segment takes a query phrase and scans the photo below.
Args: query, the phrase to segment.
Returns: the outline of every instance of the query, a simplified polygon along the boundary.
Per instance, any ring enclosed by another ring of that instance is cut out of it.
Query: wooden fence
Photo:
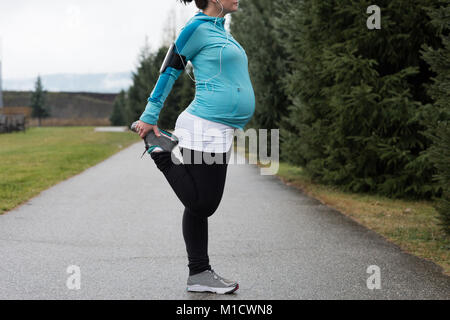
[[[26,118],[24,114],[10,114],[6,115],[4,114],[0,114],[0,133],[7,133],[17,131],[25,131],[26,127],[25,122],[26,124]]]

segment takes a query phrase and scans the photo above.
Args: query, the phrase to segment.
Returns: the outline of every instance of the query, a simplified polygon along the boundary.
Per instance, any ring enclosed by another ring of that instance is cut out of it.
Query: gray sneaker
[[[160,138],[156,136],[153,130],[149,131],[144,140],[146,152],[151,153],[154,149],[158,147],[164,151],[168,151],[170,152],[177,146],[178,142],[178,138],[174,135],[159,128],[158,129],[161,135]],[[137,121],[132,124],[130,129],[135,132],[136,132],[135,128],[138,121]]]
[[[187,291],[194,292],[210,292],[219,294],[223,294],[232,293],[238,290],[239,286],[237,282],[231,281],[223,278],[218,275],[212,270],[207,270],[197,274],[188,277],[187,284]]]

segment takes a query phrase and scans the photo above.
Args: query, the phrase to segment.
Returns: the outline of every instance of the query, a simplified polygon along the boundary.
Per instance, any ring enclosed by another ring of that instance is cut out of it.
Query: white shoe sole
[[[210,292],[218,294],[225,294],[234,292],[240,287],[237,283],[235,287],[219,288],[212,287],[199,285],[191,285],[187,287],[187,291],[192,292]]]

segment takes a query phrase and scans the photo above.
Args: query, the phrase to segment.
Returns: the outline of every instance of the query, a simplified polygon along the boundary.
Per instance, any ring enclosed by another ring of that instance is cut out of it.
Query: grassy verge
[[[40,128],[31,128],[24,132],[5,134],[0,134],[0,214],[17,206],[51,186],[65,179],[77,174],[103,160],[140,139],[136,134],[129,132],[95,132],[93,127],[44,127]]]
[[[301,167],[296,167],[280,161],[277,177],[287,184],[298,188],[310,196],[319,200],[324,204],[334,208],[366,227],[380,234],[407,252],[428,260],[432,261],[442,267],[445,274],[450,275],[450,238],[445,235],[438,225],[437,214],[430,201],[414,201],[396,200],[380,196],[343,192],[336,187],[317,184],[308,177]],[[238,149],[242,152],[248,157],[248,150]]]

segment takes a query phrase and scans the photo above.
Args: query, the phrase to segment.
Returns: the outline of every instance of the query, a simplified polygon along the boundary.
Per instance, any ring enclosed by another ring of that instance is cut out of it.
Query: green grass
[[[287,184],[297,188],[310,196],[319,200],[324,204],[334,208],[361,224],[378,233],[407,252],[434,262],[443,268],[445,274],[450,275],[450,239],[439,226],[438,215],[431,201],[410,201],[395,199],[374,195],[345,192],[334,186],[323,185],[316,183],[304,172],[303,168],[294,166],[284,162],[280,162],[277,177]],[[244,150],[247,157],[248,151]]]
[[[79,173],[103,160],[140,139],[135,133],[127,132],[94,132],[94,127],[44,127],[42,128],[31,128],[24,132],[5,134],[0,134],[0,214],[12,209],[38,194],[42,191],[59,182]]]

